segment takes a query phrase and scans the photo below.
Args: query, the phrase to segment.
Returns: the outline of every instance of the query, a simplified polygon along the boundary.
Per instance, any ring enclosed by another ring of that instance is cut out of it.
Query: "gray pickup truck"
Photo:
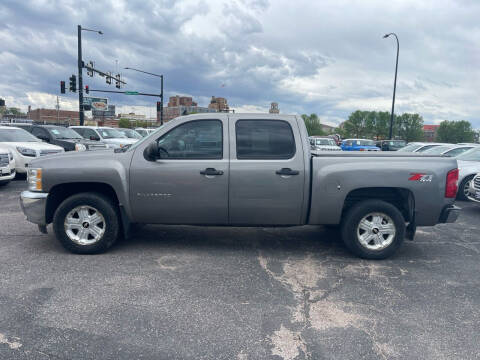
[[[284,115],[211,113],[186,116],[175,119],[137,143],[122,149],[92,152],[70,153],[33,160],[29,166],[27,182],[30,190],[21,193],[21,206],[28,220],[39,225],[40,231],[46,232],[46,225],[52,223],[57,239],[71,252],[87,254],[106,251],[120,236],[128,236],[131,225],[137,223],[160,224],[183,224],[217,226],[258,226],[339,225],[342,238],[349,250],[363,258],[376,259],[386,258],[395,252],[406,238],[413,239],[417,226],[432,226],[438,223],[455,222],[460,209],[453,205],[457,190],[458,169],[455,159],[404,153],[311,152],[306,129],[301,117]]]

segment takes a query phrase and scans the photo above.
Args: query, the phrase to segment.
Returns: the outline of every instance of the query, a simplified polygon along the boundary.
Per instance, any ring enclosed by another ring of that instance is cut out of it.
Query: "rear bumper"
[[[454,205],[447,205],[442,211],[439,219],[439,223],[452,223],[456,221],[459,215],[461,208],[458,207]]]
[[[40,225],[46,225],[46,205],[47,201],[48,193],[24,191],[20,196],[20,201],[21,207],[23,211],[26,216],[28,221]]]

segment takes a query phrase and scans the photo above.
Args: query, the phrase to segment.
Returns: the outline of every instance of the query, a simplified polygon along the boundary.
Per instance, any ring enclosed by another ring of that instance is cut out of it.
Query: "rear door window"
[[[294,156],[296,148],[293,132],[289,123],[282,120],[238,120],[235,125],[236,135],[236,147],[237,159],[289,159]]]

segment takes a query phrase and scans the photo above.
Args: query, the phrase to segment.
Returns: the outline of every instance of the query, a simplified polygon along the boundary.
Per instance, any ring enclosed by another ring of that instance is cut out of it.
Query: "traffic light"
[[[111,84],[112,82],[111,76],[111,72],[107,72],[106,81],[107,84]]]
[[[85,89],[86,94],[89,94],[89,86],[87,85],[86,84]]]
[[[87,66],[87,75],[91,77],[93,77],[94,73],[93,69],[94,67],[94,62],[92,61],[90,61]]]
[[[61,94],[65,94],[66,92],[65,85],[65,81],[60,81],[60,86]]]
[[[73,92],[76,92],[76,77],[77,76],[73,75],[68,79],[70,80],[69,85],[69,90]]]
[[[161,112],[162,108],[161,110],[162,106],[162,103],[159,101],[157,101],[157,112]]]
[[[118,74],[115,76],[116,82],[116,88],[120,89],[121,87],[120,78],[120,74]]]

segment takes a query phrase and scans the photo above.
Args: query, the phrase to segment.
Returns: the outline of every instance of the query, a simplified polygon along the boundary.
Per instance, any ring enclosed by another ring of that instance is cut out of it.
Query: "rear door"
[[[230,117],[230,155],[229,214],[229,222],[233,225],[245,224],[260,225],[295,225],[301,222],[304,197],[305,166],[303,142],[299,132],[295,117],[276,118],[272,117],[263,118],[257,115],[235,115]]]

